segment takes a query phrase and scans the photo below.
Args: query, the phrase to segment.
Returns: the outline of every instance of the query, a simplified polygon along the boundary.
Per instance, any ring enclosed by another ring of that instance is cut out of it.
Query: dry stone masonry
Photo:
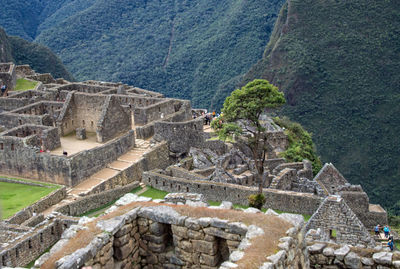
[[[13,89],[17,77],[37,81],[36,89],[20,92],[8,91],[6,96],[0,98],[0,172],[4,174],[61,184],[65,186],[0,223],[0,266],[24,266],[35,260],[36,269],[53,261],[52,268],[81,268],[86,265],[95,268],[203,268],[244,268],[242,262],[250,258],[248,251],[254,241],[267,232],[259,226],[227,219],[225,213],[234,215],[243,213],[233,209],[233,204],[247,205],[247,196],[259,192],[255,179],[255,167],[250,150],[245,143],[226,143],[216,139],[208,132],[204,132],[204,110],[191,108],[190,101],[166,98],[161,94],[119,83],[93,81],[73,82],[54,78],[49,74],[38,74],[27,65],[19,66],[9,63],[0,65],[0,79]],[[314,178],[310,161],[288,163],[278,154],[288,147],[289,142],[284,130],[275,124],[267,115],[263,115],[262,121],[267,131],[268,149],[264,175],[263,192],[266,198],[264,207],[292,213],[313,215],[306,225],[301,215],[279,214],[269,209],[265,217],[290,223],[291,228],[282,232],[282,237],[271,243],[275,251],[260,255],[264,260],[253,267],[262,269],[301,268],[400,268],[399,253],[391,253],[375,244],[368,231],[376,224],[387,225],[387,213],[378,205],[373,205],[360,185],[351,185],[332,164],[326,164]],[[162,200],[154,200],[129,193],[141,183],[170,193]],[[195,217],[178,212],[180,207],[185,207],[188,213],[193,210],[218,211],[220,217]],[[98,218],[76,217],[112,203],[119,199]],[[91,230],[90,240],[76,245],[77,236]],[[244,211],[251,218],[263,212],[250,207]],[[57,253],[61,250],[69,249],[71,244],[80,246],[64,256]],[[223,202],[218,206],[208,206],[210,200]],[[55,243],[51,250],[37,259],[43,251]]]

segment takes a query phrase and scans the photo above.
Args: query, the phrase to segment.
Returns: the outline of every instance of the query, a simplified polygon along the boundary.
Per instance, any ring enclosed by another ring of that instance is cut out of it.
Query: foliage
[[[60,187],[58,186],[47,187],[33,186],[23,184],[3,182],[0,182],[0,201],[2,216],[3,218],[7,218],[11,216],[17,212],[25,207],[30,205],[47,195],[58,188]]]
[[[260,193],[257,194],[249,195],[248,199],[249,205],[249,207],[253,207],[256,208],[261,209],[264,204],[266,200],[264,194]]]
[[[215,121],[212,125],[214,129],[220,138],[225,139],[230,136],[242,134],[240,137],[241,141],[245,143],[251,149],[257,172],[256,176],[259,187],[260,194],[262,190],[264,171],[264,162],[266,158],[266,153],[268,149],[268,139],[266,129],[260,120],[260,116],[264,113],[267,108],[271,109],[280,107],[286,102],[282,92],[279,92],[278,88],[274,86],[265,80],[258,80],[256,79],[243,87],[232,92],[232,94],[226,98],[222,111],[222,116]]]
[[[84,1],[62,0],[1,0],[1,23],[10,34],[17,35],[28,40],[34,40],[49,47],[60,56],[69,69],[78,80],[93,79],[128,83],[139,87],[160,91],[168,96],[188,99],[192,100],[194,106],[218,110],[229,93],[225,85],[234,85],[240,75],[244,73],[261,57],[280,9],[285,0],[262,1],[228,0],[213,1],[209,0],[197,1],[177,0],[140,0],[136,1],[124,0],[88,0]]]
[[[399,152],[400,136],[400,96],[399,92],[400,78],[399,68],[400,64],[400,6],[396,0],[380,1],[338,1],[307,0],[303,1],[290,1],[290,8],[285,4],[278,19],[263,57],[248,73],[243,79],[242,84],[257,78],[266,78],[285,92],[288,103],[282,110],[282,114],[299,123],[313,134],[313,138],[323,162],[332,162],[351,183],[360,184],[368,194],[372,203],[379,203],[394,214],[400,215]]]
[[[16,91],[24,91],[35,88],[37,82],[32,81],[21,78],[19,79],[17,79],[16,85],[14,89]]]
[[[322,167],[322,164],[320,159],[316,152],[315,146],[312,140],[311,134],[304,130],[302,126],[298,123],[292,122],[286,117],[281,118],[275,117],[273,119],[276,124],[285,129],[284,133],[288,136],[289,146],[287,150],[281,153],[281,156],[289,162],[301,162],[304,158],[312,162],[313,170],[313,174],[316,175]]]

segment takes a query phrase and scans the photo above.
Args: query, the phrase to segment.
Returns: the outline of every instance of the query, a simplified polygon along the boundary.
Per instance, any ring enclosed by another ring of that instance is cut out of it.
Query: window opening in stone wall
[[[180,187],[182,186],[178,185],[178,191],[182,188]]]
[[[2,265],[5,266],[6,266],[6,259],[5,255],[3,256],[2,257]]]
[[[72,120],[72,125],[74,125],[74,120]]]
[[[51,235],[54,235],[54,226],[52,226],[51,229]]]
[[[19,258],[19,250],[17,246],[16,251],[16,258]]]
[[[82,125],[85,126],[85,122],[86,121],[82,120]]]
[[[226,262],[229,258],[230,253],[229,250],[226,239],[218,237],[215,237],[218,251],[217,254],[218,258],[217,269],[225,260]]]
[[[3,150],[4,148],[4,144],[2,143],[0,143],[0,150]]]
[[[14,144],[11,144],[11,149],[13,152],[14,148]]]
[[[22,125],[22,120],[19,120],[19,125]]]
[[[44,234],[40,233],[40,243],[43,243],[43,235]]]
[[[165,231],[166,237],[164,242],[166,242],[165,244],[166,248],[166,252],[173,249],[174,248],[173,239],[173,235],[172,231],[171,224],[165,224]]]
[[[162,185],[165,186],[165,182],[163,181]]]
[[[91,122],[91,127],[95,126],[94,125],[94,122],[92,120]]]
[[[156,179],[155,182],[156,185],[158,185],[158,179]]]
[[[186,192],[189,192],[189,187],[186,187]]]
[[[331,229],[329,232],[329,236],[331,240],[336,240],[337,235],[337,231],[335,229]]]
[[[30,250],[32,247],[32,243],[30,239],[28,242],[28,246]]]

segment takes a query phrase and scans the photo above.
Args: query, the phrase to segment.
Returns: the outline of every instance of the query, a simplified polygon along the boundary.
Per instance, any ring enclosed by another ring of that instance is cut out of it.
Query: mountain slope
[[[74,79],[72,75],[67,70],[58,57],[48,48],[38,44],[32,43],[18,37],[8,36],[2,28],[0,28],[0,62],[14,62],[17,64],[29,64],[36,72],[43,73],[50,73],[57,78],[61,77],[73,81]]]
[[[300,123],[313,133],[313,138],[324,161],[332,161],[352,183],[361,184],[368,192],[372,201],[380,203],[400,215],[400,185],[398,181],[400,174],[400,135],[400,120],[398,116],[400,112],[400,6],[396,0],[378,1],[362,1],[288,0],[281,11],[269,43],[265,50],[263,57],[246,75],[241,84],[256,78],[266,78],[284,90],[289,103],[282,112]]]
[[[78,80],[93,79],[120,81],[153,90],[157,90],[169,96],[191,99],[195,106],[207,107],[219,85],[223,85],[235,77],[245,72],[261,57],[276,18],[284,0],[257,0],[253,1],[239,0],[203,1],[169,0],[164,1],[152,0],[144,1],[114,0],[68,1],[38,27],[40,33],[36,40],[56,52]]]

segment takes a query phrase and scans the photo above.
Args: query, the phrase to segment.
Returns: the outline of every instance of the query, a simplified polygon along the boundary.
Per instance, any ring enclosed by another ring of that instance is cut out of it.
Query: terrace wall
[[[169,192],[190,192],[203,194],[207,200],[219,201],[226,200],[236,204],[248,205],[247,199],[249,195],[258,193],[258,188],[225,183],[219,183],[213,182],[211,185],[209,181],[189,180],[173,177],[154,171],[144,172],[142,182],[147,185],[151,186],[155,188]],[[268,189],[264,189],[263,192],[266,198],[266,201],[263,207],[289,212],[312,215],[317,209],[322,201],[322,199],[318,196],[306,193],[300,193],[289,191],[276,190]]]

